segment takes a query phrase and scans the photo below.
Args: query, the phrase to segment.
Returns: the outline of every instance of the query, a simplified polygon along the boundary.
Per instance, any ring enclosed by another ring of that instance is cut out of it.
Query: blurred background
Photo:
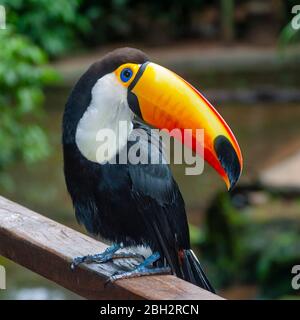
[[[62,170],[61,133],[61,121],[64,105],[73,84],[90,64],[115,47],[132,46],[142,49],[156,62],[174,70],[193,84],[213,103],[233,129],[243,151],[245,166],[239,186],[230,194],[226,193],[222,180],[207,166],[201,176],[185,176],[182,165],[173,166],[174,175],[179,184],[186,202],[193,246],[219,294],[227,298],[271,299],[299,298],[299,292],[291,288],[291,268],[300,262],[300,47],[300,32],[292,28],[292,8],[300,1],[278,0],[214,0],[143,1],[123,0],[102,1],[66,0],[57,1],[39,0],[0,0],[6,11],[7,30],[0,30],[0,194],[68,226],[85,232],[76,222],[71,203],[66,191]],[[65,299],[78,297],[45,279],[1,257],[0,264],[5,266],[7,271],[7,291],[0,291],[0,299]]]

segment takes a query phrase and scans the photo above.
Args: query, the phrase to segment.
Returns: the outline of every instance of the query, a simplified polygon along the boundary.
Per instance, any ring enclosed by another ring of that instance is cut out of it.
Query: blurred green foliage
[[[198,33],[193,21],[199,21],[204,8],[209,7],[221,8],[221,3],[228,6],[229,2],[213,2],[206,0],[192,0],[188,1],[182,0],[173,1],[169,0],[162,1],[156,0],[151,1],[141,0],[137,1],[131,0],[88,0],[62,0],[58,1],[38,0],[0,0],[0,4],[5,6],[9,23],[15,26],[17,32],[25,35],[44,50],[52,59],[70,52],[75,49],[80,50],[87,47],[101,45],[108,42],[119,41],[141,41],[159,45],[178,38],[186,39]],[[290,20],[294,17],[291,11],[293,6],[297,4],[297,0],[289,0],[282,3],[281,22],[286,24],[279,38],[279,44],[283,46],[299,38],[299,32],[291,28]],[[236,9],[243,1],[235,1]],[[222,20],[226,21],[227,13],[226,9]],[[234,30],[231,25],[231,34],[242,30]],[[232,11],[229,5],[228,12]]]
[[[78,42],[79,37],[78,33],[90,32],[89,15],[80,14],[80,6],[83,0],[62,0],[58,1],[38,0],[2,0],[1,3],[5,6],[7,13],[7,21],[16,28],[17,32],[30,37],[33,42],[47,52],[51,56],[58,56],[71,50]]]
[[[291,270],[294,265],[299,264],[300,258],[300,229],[299,225],[290,223],[289,225],[284,228],[279,229],[279,225],[275,226],[273,225],[272,231],[268,229],[269,237],[266,237],[266,242],[261,250],[257,266],[257,273],[259,282],[261,285],[261,294],[270,298],[275,298],[287,295],[297,294],[291,287],[291,281],[292,277]],[[273,233],[270,236],[270,231]]]
[[[0,0],[0,4],[5,6],[9,23],[15,26],[17,32],[25,35],[44,50],[50,57],[54,58],[69,52],[75,48],[79,49],[87,46],[96,46],[116,40],[125,40],[162,41],[168,38],[184,36],[190,31],[191,15],[196,7],[198,11],[206,1],[202,0],[192,0],[187,3],[183,0],[173,1],[156,1],[106,0],[101,1],[95,0],[86,1],[82,0],[62,0],[58,1],[38,0]],[[159,32],[163,27],[164,33]]]
[[[151,1],[141,0],[137,1],[131,0],[91,0],[87,1],[81,0],[62,0],[58,1],[38,0],[0,0],[0,4],[5,6],[9,23],[15,26],[17,32],[25,35],[46,52],[52,59],[68,53],[75,49],[80,50],[93,46],[99,46],[105,43],[116,41],[141,41],[159,45],[172,40],[192,38],[197,32],[193,22],[205,7],[213,7],[220,8],[220,2],[212,3],[207,0],[192,0],[188,1],[182,0],[173,1],[169,0],[162,1],[156,0]],[[292,7],[298,2],[293,0],[284,2],[281,14],[286,25],[279,37],[280,46],[284,46],[299,38],[299,33],[291,27],[290,21],[295,16],[291,13]],[[236,1],[235,6],[241,5],[242,1]],[[225,19],[228,15],[225,10]],[[231,32],[236,33],[237,29]],[[222,3],[227,5],[226,1]]]
[[[294,29],[292,26],[292,22],[289,22],[283,29],[280,34],[279,37],[278,44],[280,49],[283,49],[290,45],[294,44],[299,43],[300,37],[300,29]]]
[[[207,259],[206,263],[209,267],[210,275],[217,287],[224,287],[235,284],[253,284],[258,286],[258,290],[260,298],[281,298],[287,296],[291,296],[296,294],[291,285],[292,276],[291,271],[294,265],[299,264],[300,258],[300,225],[299,221],[287,217],[285,218],[257,221],[251,217],[247,209],[237,210],[233,205],[230,196],[225,193],[219,193],[213,200],[206,214],[206,222],[203,230],[198,230],[199,235],[197,238],[197,228],[193,227],[193,237],[191,237],[192,243],[198,246],[204,254],[202,259]],[[250,213],[255,211],[255,207],[251,207]]]
[[[49,68],[45,66],[47,61],[46,56],[43,52],[24,36],[17,35],[10,27],[6,30],[1,30],[0,35],[0,144],[0,185],[9,189],[10,183],[9,177],[5,175],[4,170],[8,167],[13,165],[17,160],[21,160],[27,163],[31,163],[44,157],[48,154],[49,150],[46,136],[43,130],[37,123],[36,118],[42,114],[41,105],[43,101],[43,86],[57,80],[57,75]]]
[[[190,35],[192,27],[192,16],[196,11],[200,11],[204,4],[208,4],[209,0],[189,0],[191,1],[179,0],[175,1],[171,0],[166,0],[162,1],[158,0],[149,1],[145,0],[117,0],[103,1],[92,0],[82,2],[80,13],[90,17],[90,22],[92,27],[91,31],[83,36],[83,40],[86,44],[93,45],[100,45],[105,42],[120,41],[124,40],[128,41],[141,41],[148,43],[161,45],[167,41],[176,39]]]

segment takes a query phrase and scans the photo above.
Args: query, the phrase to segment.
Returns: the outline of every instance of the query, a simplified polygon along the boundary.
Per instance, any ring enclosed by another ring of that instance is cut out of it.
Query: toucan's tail
[[[215,293],[214,289],[207,278],[201,266],[199,261],[194,253],[191,249],[187,250],[183,250],[183,254],[182,269],[184,280],[185,280],[203,288],[213,293]]]

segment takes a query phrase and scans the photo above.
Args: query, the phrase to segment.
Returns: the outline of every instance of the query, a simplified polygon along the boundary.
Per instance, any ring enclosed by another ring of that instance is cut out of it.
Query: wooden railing
[[[0,254],[17,263],[72,291],[85,298],[92,299],[186,299],[191,300],[197,299],[216,300],[222,298],[171,275],[152,276],[121,280],[105,285],[107,278],[119,269],[112,263],[83,265],[72,271],[69,265],[74,257],[103,251],[107,246],[101,242],[69,228],[0,196]]]

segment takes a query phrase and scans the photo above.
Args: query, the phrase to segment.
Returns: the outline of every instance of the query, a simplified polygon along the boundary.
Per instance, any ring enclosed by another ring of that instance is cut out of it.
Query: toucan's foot
[[[135,253],[128,252],[124,252],[116,253],[119,249],[124,248],[120,245],[116,244],[109,247],[102,253],[93,255],[82,256],[74,258],[71,265],[71,269],[73,270],[79,265],[83,263],[103,263],[116,259],[131,259],[129,258],[136,259],[144,261],[142,260],[146,259],[142,255]]]
[[[99,254],[91,255],[81,256],[74,258],[71,265],[71,269],[73,270],[79,265],[83,263],[104,263],[110,261],[115,253],[115,252],[121,248],[121,246],[117,244],[114,244],[106,249],[105,251]]]
[[[107,283],[112,282],[114,282],[118,280],[125,279],[133,278],[137,277],[153,275],[158,275],[171,274],[171,268],[169,267],[154,268],[142,267],[138,267],[132,271],[114,274],[107,281]]]
[[[159,253],[155,252],[145,260],[133,270],[128,272],[117,273],[111,276],[107,281],[107,283],[122,279],[126,279],[143,276],[151,275],[155,275],[170,274],[171,272],[171,268],[169,267],[152,268],[153,263],[157,261],[160,257]]]

